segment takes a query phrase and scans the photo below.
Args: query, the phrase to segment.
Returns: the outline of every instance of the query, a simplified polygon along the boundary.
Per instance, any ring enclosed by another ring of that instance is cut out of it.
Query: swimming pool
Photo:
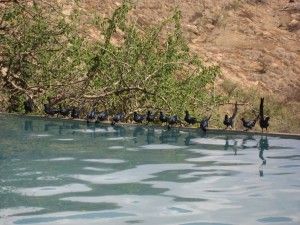
[[[0,185],[0,224],[109,224],[137,224],[162,225],[169,224],[192,225],[285,224],[300,224],[300,139],[296,137],[239,133],[210,132],[204,133],[197,129],[173,129],[169,130],[165,127],[146,125],[117,125],[113,127],[107,124],[88,125],[84,122],[8,115],[0,115]]]

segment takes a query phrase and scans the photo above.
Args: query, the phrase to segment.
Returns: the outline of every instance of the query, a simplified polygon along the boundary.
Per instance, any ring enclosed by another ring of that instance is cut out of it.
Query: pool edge
[[[300,138],[300,134],[289,133],[271,132],[248,131],[231,129],[229,129],[207,128],[207,133],[215,132],[216,133],[220,132],[228,134],[246,134],[259,135],[274,136],[295,137]],[[8,113],[4,112],[0,112],[0,115],[7,115],[23,117],[31,117],[39,119],[45,119],[54,120],[76,122],[85,122],[86,124],[86,120],[82,119],[58,118],[60,117],[50,117],[38,115],[28,114]],[[200,130],[204,133],[199,127],[187,127],[178,126],[171,128],[174,129],[179,129],[185,131],[193,130],[194,131]],[[131,125],[136,126],[140,125],[147,126],[146,124],[126,123],[118,123],[118,125]],[[148,125],[153,127],[160,128],[167,127],[156,124],[152,125]],[[101,124],[110,124],[110,122],[106,121],[108,122],[101,122]]]

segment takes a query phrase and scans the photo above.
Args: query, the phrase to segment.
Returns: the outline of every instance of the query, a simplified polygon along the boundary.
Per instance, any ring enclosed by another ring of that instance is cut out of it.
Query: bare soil
[[[226,79],[238,84],[243,87],[255,87],[263,94],[280,96],[290,101],[300,102],[300,0],[291,3],[287,0],[184,0],[135,0],[136,8],[132,11],[132,15],[140,26],[150,26],[171,15],[173,9],[178,6],[182,13],[182,27],[192,52],[199,55],[207,65],[212,64],[217,64],[221,66],[223,76],[219,79],[218,84]],[[121,4],[121,0],[81,0],[80,5],[90,16],[92,11],[102,17],[109,15]],[[93,38],[99,38],[91,29],[89,34]],[[70,10],[68,5],[65,11]]]

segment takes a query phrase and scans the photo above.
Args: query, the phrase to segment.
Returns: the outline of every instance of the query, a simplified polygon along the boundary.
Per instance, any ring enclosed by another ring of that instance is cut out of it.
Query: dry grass
[[[237,100],[239,104],[239,109],[237,118],[235,124],[235,129],[244,129],[240,120],[243,116],[246,119],[253,119],[257,116],[259,112],[260,98],[263,97],[265,98],[265,111],[264,109],[265,116],[271,116],[269,131],[271,132],[288,133],[300,133],[300,102],[296,100],[288,100],[287,97],[279,95],[270,95],[266,93],[263,93],[256,88],[244,89],[238,84],[227,81],[222,84],[222,86],[224,93],[229,93],[232,97],[232,101]],[[220,107],[216,115],[220,115],[218,121],[215,125],[217,127],[222,127],[222,111],[224,116],[225,112],[230,114],[233,108],[232,104],[231,104]],[[258,123],[253,130],[256,131],[261,131]]]

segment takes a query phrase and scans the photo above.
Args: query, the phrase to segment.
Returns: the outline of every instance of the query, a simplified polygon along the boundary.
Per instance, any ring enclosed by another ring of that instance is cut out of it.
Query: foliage
[[[59,12],[57,8],[45,8],[37,3],[27,4],[25,1],[22,6],[20,3],[12,3],[6,10],[1,12],[3,32],[1,32],[1,58],[2,76],[1,85],[3,85],[3,93],[6,98],[4,103],[8,111],[21,111],[22,101],[29,96],[35,99],[37,105],[48,96],[52,97],[61,95],[65,93],[71,92],[74,87],[78,83],[85,72],[80,66],[80,58],[84,58],[87,49],[79,49],[83,44],[83,38],[76,35],[76,29],[71,23],[67,23],[63,15]]]
[[[236,120],[235,124],[235,128],[239,129],[243,129],[242,123],[239,119],[243,117],[247,120],[254,119],[259,113],[260,98],[264,97],[265,99],[264,115],[270,117],[270,125],[269,130],[274,132],[291,133],[300,133],[300,118],[299,114],[300,104],[296,101],[287,101],[287,99],[282,96],[266,94],[261,93],[256,87],[247,89],[238,87],[240,85],[227,80],[223,82],[222,86],[224,93],[228,95],[228,100],[233,99],[237,100],[239,104],[238,118]],[[231,104],[229,107],[225,105],[219,107],[220,111],[224,114],[224,109],[228,109],[230,113],[233,107]],[[214,122],[214,126],[223,127],[222,120]],[[261,131],[258,123],[253,130],[257,131]],[[219,113],[216,109],[215,114]],[[218,117],[222,119],[221,115]]]
[[[133,111],[144,111],[150,108],[157,110],[164,110],[173,114],[180,114],[186,109],[193,112],[204,105],[208,107],[222,101],[221,97],[215,95],[213,83],[216,77],[220,75],[220,70],[218,66],[204,66],[199,58],[192,55],[182,34],[180,24],[180,11],[175,9],[172,16],[152,27],[141,27],[127,15],[134,5],[129,1],[124,0],[121,6],[115,10],[112,16],[108,18],[94,17],[94,28],[102,38],[96,41],[90,41],[84,32],[79,32],[80,20],[79,10],[73,10],[72,14],[68,16],[63,14],[61,6],[57,3],[48,4],[35,1],[21,1],[6,3],[6,9],[1,11],[0,18],[0,64],[2,73],[1,80],[2,110],[23,112],[23,101],[29,97],[33,98],[36,109],[41,113],[43,108],[41,104],[50,99],[51,106],[62,101],[67,105],[82,106],[87,110],[93,107],[100,109],[108,109],[112,112],[123,112],[129,116]],[[116,34],[120,37],[116,45],[115,38]]]

